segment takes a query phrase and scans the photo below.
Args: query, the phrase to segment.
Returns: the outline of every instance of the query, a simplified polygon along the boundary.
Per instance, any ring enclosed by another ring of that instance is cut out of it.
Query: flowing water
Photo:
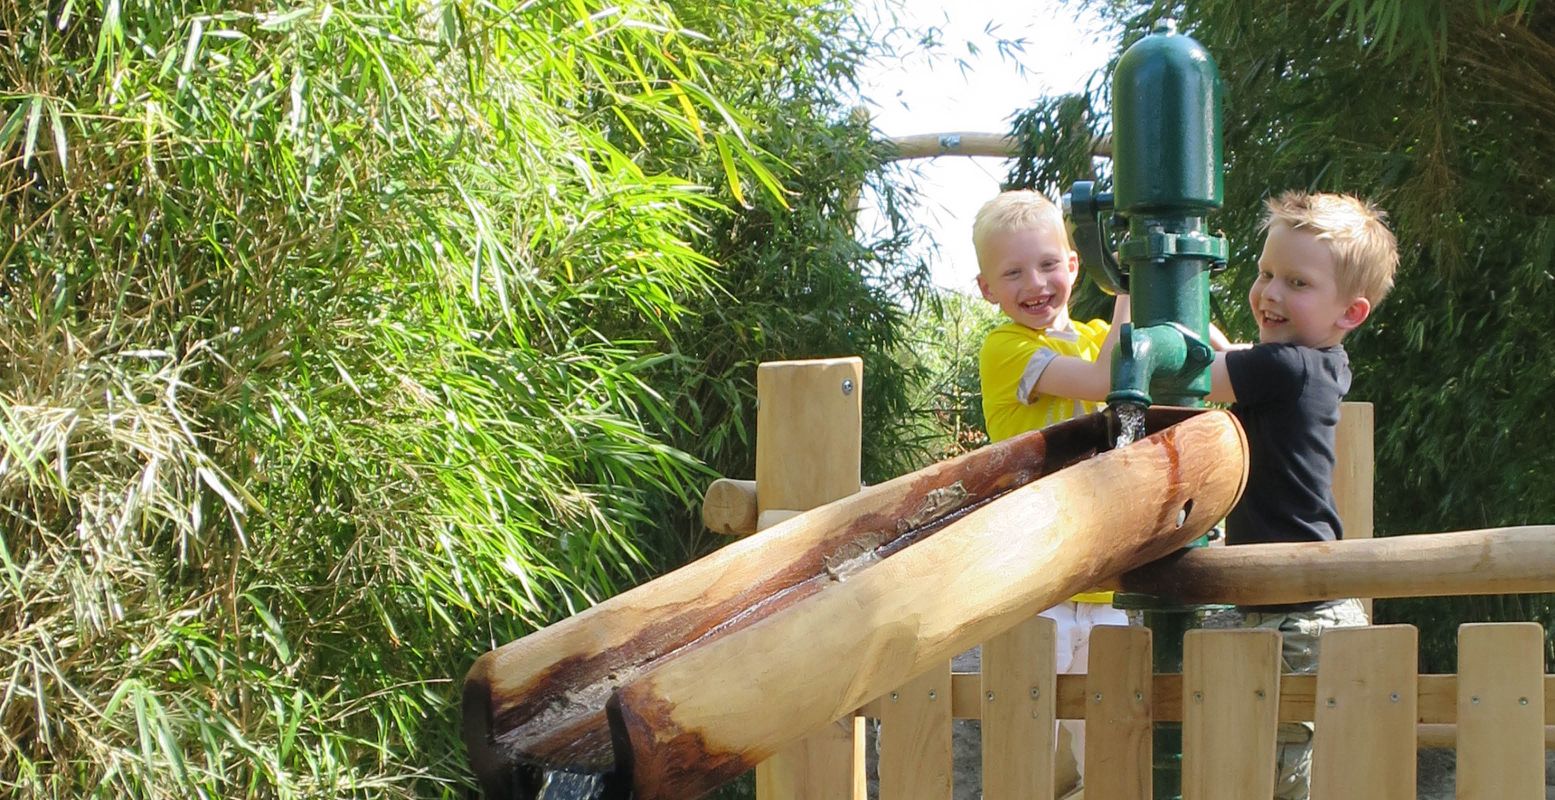
[[[606,783],[603,775],[591,773],[582,773],[559,770],[546,770],[542,782],[535,800],[602,800],[605,796]]]
[[[1144,437],[1146,432],[1145,423],[1146,407],[1126,402],[1109,407],[1116,423],[1116,435],[1115,448],[1122,448]]]

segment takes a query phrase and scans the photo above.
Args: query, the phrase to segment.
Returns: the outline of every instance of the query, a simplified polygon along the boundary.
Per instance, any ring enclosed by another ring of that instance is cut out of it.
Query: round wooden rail
[[[712,483],[704,494],[702,514],[704,525],[713,532],[726,535],[745,536],[757,531],[758,517],[757,490],[755,481],[720,478]]]
[[[1555,592],[1555,524],[1320,543],[1248,545],[1191,549],[1125,574],[1115,585],[1125,590],[1150,594],[1190,603],[1225,603],[1241,605],[1272,605],[1354,597],[1412,597]]]
[[[943,156],[994,157],[1011,158],[1020,154],[1018,141],[1007,134],[983,132],[945,132],[889,137],[885,141],[896,149],[892,160],[902,160]],[[1101,137],[1094,140],[1092,148],[1093,156],[1111,157],[1111,137]]]

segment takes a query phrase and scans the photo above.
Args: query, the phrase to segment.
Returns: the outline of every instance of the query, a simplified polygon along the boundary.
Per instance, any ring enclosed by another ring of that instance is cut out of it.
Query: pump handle
[[[1129,290],[1128,275],[1122,269],[1113,254],[1103,222],[1104,218],[1111,220],[1113,204],[1112,193],[1096,193],[1094,182],[1080,181],[1073,184],[1069,192],[1062,197],[1063,210],[1074,226],[1073,237],[1080,260],[1087,273],[1105,293],[1110,295],[1127,294]]]

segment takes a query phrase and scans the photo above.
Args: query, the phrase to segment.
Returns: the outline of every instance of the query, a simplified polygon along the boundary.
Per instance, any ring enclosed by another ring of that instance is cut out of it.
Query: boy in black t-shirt
[[[1243,426],[1249,442],[1249,474],[1246,490],[1227,520],[1227,544],[1332,541],[1343,537],[1332,494],[1335,433],[1342,399],[1350,387],[1351,375],[1342,339],[1361,324],[1391,288],[1398,261],[1396,242],[1379,208],[1349,196],[1288,192],[1266,202],[1265,242],[1248,300],[1259,327],[1259,345],[1232,345],[1216,334],[1210,400],[1233,403],[1231,410]],[[1358,600],[1349,599],[1323,603],[1241,609],[1244,627],[1272,628],[1283,633],[1283,661],[1287,672],[1310,673],[1317,670],[1318,637],[1324,629],[1368,624]],[[1311,725],[1281,725],[1276,800],[1307,800],[1310,769]]]

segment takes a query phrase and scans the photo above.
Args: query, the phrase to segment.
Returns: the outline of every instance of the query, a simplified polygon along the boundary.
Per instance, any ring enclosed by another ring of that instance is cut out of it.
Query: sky
[[[1076,21],[1074,11],[1058,0],[1029,0],[1023,3],[996,0],[860,0],[860,11],[869,18],[887,19],[893,8],[901,25],[912,29],[939,29],[937,56],[906,41],[895,43],[901,58],[883,59],[867,66],[861,76],[861,95],[878,133],[887,136],[964,131],[1006,133],[1012,115],[1043,95],[1079,91],[1093,72],[1106,64],[1115,37],[1093,18]],[[1008,166],[1004,159],[951,156],[903,163],[916,177],[922,203],[918,212],[937,248],[923,247],[938,286],[975,294],[976,263],[970,240],[971,221],[978,208],[995,194]],[[865,232],[880,224],[866,196],[859,225]],[[1019,50],[998,47],[1000,40],[1022,41]]]

